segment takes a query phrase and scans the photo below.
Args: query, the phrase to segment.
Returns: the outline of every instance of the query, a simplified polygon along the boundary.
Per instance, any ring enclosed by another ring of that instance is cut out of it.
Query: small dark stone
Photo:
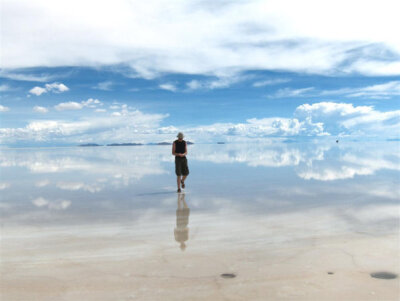
[[[335,273],[333,272],[327,272],[327,274],[332,275]]]
[[[390,272],[373,272],[375,273],[371,273],[370,276],[374,278],[383,279],[394,279],[398,277],[398,275]]]
[[[234,278],[237,276],[235,274],[231,273],[226,273],[219,275],[223,278],[228,278],[226,279],[230,278]]]

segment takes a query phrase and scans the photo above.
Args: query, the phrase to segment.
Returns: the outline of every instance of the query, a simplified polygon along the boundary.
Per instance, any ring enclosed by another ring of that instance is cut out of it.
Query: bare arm
[[[187,154],[187,144],[185,141],[185,153],[181,155],[183,156],[186,156]]]
[[[176,156],[175,149],[175,143],[173,143],[172,146],[172,155]]]

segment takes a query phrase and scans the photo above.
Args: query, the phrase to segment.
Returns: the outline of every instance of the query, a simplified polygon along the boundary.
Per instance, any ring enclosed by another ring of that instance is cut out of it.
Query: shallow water
[[[85,148],[1,149],[1,281],[4,300],[264,300],[289,299],[349,300],[372,299],[396,300],[400,297],[399,278],[388,280],[372,278],[370,273],[383,272],[399,274],[400,160],[399,142],[315,141],[286,143],[277,141],[260,144],[191,145],[188,157],[190,173],[184,194],[176,194],[173,157],[169,146],[94,147]],[[225,273],[236,277],[221,277]]]

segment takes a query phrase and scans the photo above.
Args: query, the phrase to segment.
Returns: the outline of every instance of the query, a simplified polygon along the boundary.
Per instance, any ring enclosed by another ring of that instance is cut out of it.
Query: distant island
[[[141,143],[114,143],[110,144],[107,144],[107,146],[135,146],[144,145]]]
[[[92,147],[103,146],[98,144],[92,143],[88,143],[84,144],[78,145],[80,147]]]
[[[106,146],[140,146],[145,144],[142,143],[113,143],[109,144],[106,144]],[[80,147],[91,147],[102,146],[102,145],[94,143],[85,143],[87,144],[83,144],[77,145]],[[158,143],[147,143],[146,145],[172,145],[172,142],[160,142]],[[187,144],[190,145],[194,144],[193,142],[187,141]]]
[[[159,142],[161,143],[157,143],[156,145],[172,145],[172,142]],[[187,141],[185,142],[189,145],[195,144],[193,142]],[[149,143],[149,145],[154,145],[154,143]]]
[[[217,144],[225,144],[225,142],[217,142]]]

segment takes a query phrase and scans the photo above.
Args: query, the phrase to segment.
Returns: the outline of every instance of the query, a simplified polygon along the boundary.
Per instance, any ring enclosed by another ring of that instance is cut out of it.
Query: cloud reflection
[[[219,146],[209,145],[200,148],[201,151],[193,151],[190,156],[192,160],[205,161],[209,161],[215,163],[243,163],[253,167],[279,167],[290,166],[295,167],[295,171],[298,176],[306,180],[310,180],[329,181],[354,178],[356,176],[371,175],[383,169],[400,171],[400,155],[395,146],[396,141],[392,143],[358,142],[346,141],[344,146],[338,145],[332,141],[322,139],[318,141],[299,143],[286,143],[278,142],[271,144],[264,145],[252,144],[236,144]]]
[[[12,185],[10,183],[4,182],[0,182],[0,190],[3,190],[8,188]]]
[[[382,169],[400,171],[400,156],[397,142],[388,142],[384,143],[343,141],[338,145],[332,140],[322,139],[308,142],[288,143],[266,140],[270,143],[250,142],[246,144],[210,145],[196,145],[190,146],[190,160],[217,163],[245,164],[251,167],[294,167],[295,173],[301,178],[307,180],[329,181],[353,178],[357,176],[371,175]],[[70,148],[65,148],[54,151],[37,149],[28,151],[3,150],[0,155],[0,167],[23,167],[36,174],[71,173],[76,173],[96,175],[97,180],[93,183],[85,183],[81,181],[58,181],[57,188],[68,190],[83,190],[93,192],[102,191],[101,183],[107,183],[111,182],[117,185],[128,185],[131,181],[139,180],[144,177],[167,174],[168,170],[163,166],[163,162],[171,162],[170,148],[155,146],[141,146],[139,147],[111,147],[94,149]],[[36,183],[37,188],[48,185],[48,180],[41,180]]]
[[[68,174],[72,173],[76,174],[96,176],[96,183],[90,184],[84,183],[80,181],[76,182],[58,181],[57,188],[68,190],[78,190],[80,189],[92,192],[97,192],[102,189],[99,183],[104,183],[111,182],[117,185],[129,185],[130,181],[139,180],[144,177],[164,174],[168,172],[162,167],[161,162],[166,159],[171,160],[170,152],[168,152],[168,158],[160,159],[160,153],[155,153],[148,149],[136,149],[127,147],[123,148],[102,148],[102,152],[92,149],[74,147],[72,148],[61,148],[56,151],[53,149],[32,149],[28,152],[25,150],[2,150],[0,153],[0,166],[3,168],[12,168],[21,167],[26,168],[31,174]],[[36,181],[36,187],[43,187],[49,184],[48,179]],[[153,148],[157,151],[157,146]]]
[[[51,210],[64,210],[71,206],[71,201],[67,200],[62,200],[50,201],[42,197],[40,197],[33,200],[32,201],[33,204],[37,207],[42,207],[47,208]]]
[[[71,191],[81,190],[88,191],[93,193],[101,191],[103,188],[104,187],[100,187],[98,184],[88,185],[82,182],[58,182],[56,186],[61,189],[66,190],[73,190]]]

